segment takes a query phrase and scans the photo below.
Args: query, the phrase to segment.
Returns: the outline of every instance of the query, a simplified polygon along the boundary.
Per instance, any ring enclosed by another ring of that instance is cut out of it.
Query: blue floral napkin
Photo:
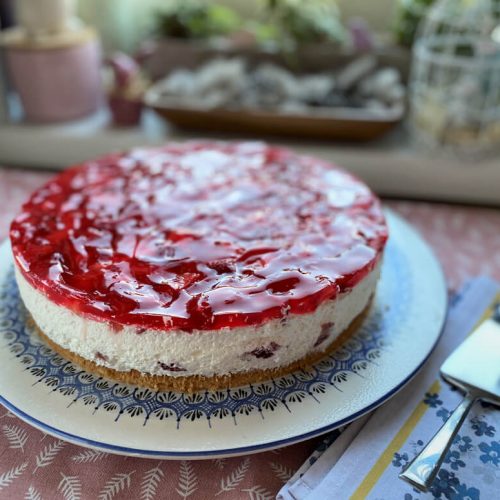
[[[500,300],[500,285],[488,278],[477,278],[470,282],[452,300],[446,326],[439,344],[418,376],[405,388],[383,406],[344,429],[334,431],[325,438],[318,449],[280,491],[277,498],[281,500],[368,499],[395,499],[410,500],[427,498],[460,499],[500,498],[500,411],[492,406],[477,403],[459,432],[431,489],[431,493],[424,494],[398,479],[398,474],[432,436],[460,401],[463,396],[439,378],[439,368],[449,354],[481,320],[487,317],[496,301]]]

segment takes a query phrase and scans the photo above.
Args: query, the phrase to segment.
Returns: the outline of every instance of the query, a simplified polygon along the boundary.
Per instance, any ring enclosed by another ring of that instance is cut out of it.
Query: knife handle
[[[463,400],[456,408],[441,428],[434,436],[431,440],[409,464],[398,477],[408,482],[421,491],[426,492],[432,484],[437,474],[449,448],[454,438],[473,404],[479,395],[468,392]]]

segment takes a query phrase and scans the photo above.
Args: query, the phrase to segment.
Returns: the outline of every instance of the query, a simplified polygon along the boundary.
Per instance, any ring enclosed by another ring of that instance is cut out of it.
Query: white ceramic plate
[[[338,350],[310,369],[263,383],[217,392],[202,392],[191,395],[169,392],[155,392],[106,380],[80,370],[46,347],[25,324],[26,312],[19,298],[14,279],[10,247],[5,242],[0,249],[0,402],[20,418],[47,433],[77,444],[119,454],[172,459],[209,458],[250,453],[287,445],[327,432],[359,417],[387,400],[406,384],[422,366],[438,340],[446,314],[447,294],[441,269],[430,249],[407,223],[392,213],[388,213],[390,233],[381,279],[371,312],[360,330]]]

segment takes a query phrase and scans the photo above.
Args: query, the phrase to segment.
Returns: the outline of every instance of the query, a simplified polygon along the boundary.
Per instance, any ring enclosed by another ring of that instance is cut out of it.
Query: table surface
[[[243,457],[203,461],[161,461],[115,456],[89,450],[57,440],[32,428],[0,408],[0,498],[70,498],[79,499],[96,498],[103,492],[102,498],[135,498],[142,499],[165,498],[187,498],[191,500],[217,497],[223,499],[245,498],[262,500],[274,498],[280,487],[305,460],[318,443],[318,438],[278,450]],[[485,273],[500,281],[500,210],[454,205],[391,200],[384,203],[411,222],[432,246],[443,266],[449,290],[456,289],[469,277]],[[0,169],[0,240],[7,236],[9,223],[30,192],[49,178],[51,173]]]

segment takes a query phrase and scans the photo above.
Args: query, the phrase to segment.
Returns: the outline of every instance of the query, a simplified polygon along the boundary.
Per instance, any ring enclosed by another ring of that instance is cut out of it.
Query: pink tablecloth
[[[216,497],[221,499],[244,498],[264,500],[273,498],[281,486],[302,463],[316,445],[316,439],[279,450],[243,457],[210,461],[158,461],[123,457],[103,454],[65,443],[33,429],[0,408],[0,498],[26,498],[30,499],[51,498],[81,499],[108,498],[168,499],[175,498],[203,499]],[[414,224],[433,247],[443,265],[450,289],[455,289],[468,277],[487,273],[500,281],[500,210],[403,201],[389,201],[385,204],[402,215]],[[0,239],[6,236],[9,222],[28,193],[48,178],[49,174],[0,169]]]

